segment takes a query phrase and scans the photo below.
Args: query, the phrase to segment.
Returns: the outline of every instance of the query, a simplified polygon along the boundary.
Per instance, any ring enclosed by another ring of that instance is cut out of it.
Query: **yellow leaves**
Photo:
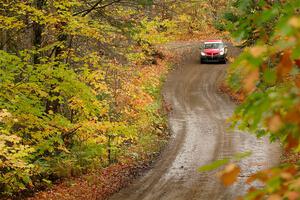
[[[55,113],[51,110],[49,110],[48,113],[49,115],[53,115]]]
[[[265,46],[255,46],[249,49],[251,50],[249,50],[250,54],[254,57],[257,58],[261,56],[265,53],[267,52],[267,47]]]
[[[3,109],[1,110],[0,111],[0,122],[4,122],[4,120],[5,120],[12,117],[12,114],[10,112],[9,113],[7,109]]]
[[[24,23],[21,21],[20,21],[14,17],[9,17],[1,15],[0,16],[0,29],[3,30],[15,29],[19,29],[24,27]]]
[[[225,169],[221,172],[220,172],[219,176],[222,182],[225,186],[229,186],[236,182],[237,178],[241,171],[240,167],[239,167],[235,164],[230,164],[225,167]]]
[[[76,110],[81,108],[84,107],[84,103],[83,100],[77,97],[74,97],[69,100],[69,104],[70,108]]]
[[[288,24],[294,28],[300,28],[300,18],[295,16],[293,16],[293,17],[289,19]]]
[[[135,39],[138,40],[145,41],[140,44],[141,46],[142,44],[142,48],[148,51],[151,50],[149,46],[149,44],[162,44],[168,42],[172,38],[173,34],[172,29],[173,29],[175,25],[173,21],[167,20],[162,20],[158,18],[156,18],[150,21],[146,18],[140,21],[142,26],[139,27],[138,34],[135,35]],[[160,28],[158,27],[165,27],[166,29],[165,31],[161,31],[159,30]]]
[[[3,167],[22,168],[27,168],[26,162],[22,159],[26,157],[27,157],[33,152],[33,148],[31,148],[25,145],[21,144],[21,138],[15,135],[7,135],[0,133],[0,156],[5,158],[3,162],[1,163],[0,164],[5,166],[1,166]]]
[[[95,21],[90,21],[90,18],[86,17],[74,16],[68,19],[67,29],[66,31],[70,34],[72,35],[83,36],[96,39],[96,40],[104,42],[105,40],[105,38],[100,34],[104,34],[100,31],[102,31],[108,28],[104,26]]]
[[[290,173],[286,172],[282,172],[280,175],[281,178],[285,180],[289,180],[293,179],[293,175]]]
[[[290,184],[291,188],[291,189],[295,190],[299,190],[300,186],[300,179],[298,178],[292,181],[291,182],[291,186]]]
[[[189,22],[190,20],[190,16],[185,14],[183,14],[179,16],[178,19],[183,22]]]
[[[20,15],[25,15],[31,19],[33,21],[42,24],[46,24],[47,18],[49,17],[47,13],[46,12],[35,7],[27,3],[23,2],[19,2],[18,4],[17,2],[15,6],[16,10],[14,11]]]

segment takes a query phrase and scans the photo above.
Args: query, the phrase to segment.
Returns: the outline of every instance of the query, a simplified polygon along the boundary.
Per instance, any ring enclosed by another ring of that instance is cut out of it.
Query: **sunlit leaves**
[[[135,152],[135,146],[139,146],[138,154],[151,154],[155,143],[159,143],[166,123],[161,110],[160,99],[161,76],[165,74],[168,69],[165,63],[144,67],[155,61],[154,57],[157,52],[153,46],[169,41],[174,23],[160,18],[150,19],[139,13],[143,6],[149,6],[153,2],[147,0],[137,1],[132,5],[103,2],[91,11],[90,2],[77,0],[55,0],[53,1],[16,1],[12,3],[0,2],[1,11],[0,22],[1,31],[7,38],[0,38],[3,50],[0,51],[0,138],[0,192],[9,194],[51,183],[48,179],[77,175],[92,167],[100,167],[121,160],[129,150]],[[31,43],[40,36],[38,44]]]
[[[19,29],[23,27],[24,27],[24,25],[22,21],[20,21],[14,17],[1,16],[0,14],[0,29],[4,30],[7,29],[7,30],[12,29]]]
[[[28,145],[23,145],[21,142],[21,138],[15,135],[7,133],[0,129],[0,154],[1,158],[0,163],[0,169],[11,169],[7,173],[1,172],[0,177],[1,187],[4,187],[8,193],[14,191],[14,190],[25,189],[26,185],[31,183],[30,177],[33,173],[34,166],[28,162],[30,161],[31,154],[36,150]],[[6,183],[8,185],[2,185]],[[17,176],[14,174],[17,173]]]

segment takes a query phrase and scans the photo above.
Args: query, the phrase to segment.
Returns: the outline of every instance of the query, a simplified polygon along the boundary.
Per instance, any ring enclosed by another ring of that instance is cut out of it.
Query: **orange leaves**
[[[272,132],[276,132],[283,126],[283,122],[280,115],[279,114],[275,114],[275,115],[268,119],[267,121],[267,125],[270,131]]]
[[[289,123],[292,123],[300,125],[300,105],[298,105],[296,106],[291,109],[290,110],[286,115],[285,117],[285,121]]]
[[[300,74],[297,74],[295,78],[295,83],[296,87],[300,88]],[[300,67],[300,62],[299,65]]]
[[[293,66],[293,62],[291,58],[291,52],[290,50],[286,50],[283,54],[281,58],[281,60],[277,68],[277,75],[279,80],[283,80],[284,78],[284,77],[288,76],[288,75],[291,71]]]
[[[294,65],[300,68],[300,59],[292,59],[292,51],[289,49],[288,49],[283,52],[280,62],[277,67],[277,77],[279,81],[282,81],[290,77],[290,72],[291,72]],[[299,89],[300,87],[300,74],[296,74],[294,80],[295,84]]]
[[[243,81],[243,88],[245,92],[249,94],[249,93],[253,92],[256,88],[256,84],[259,80],[260,76],[259,78],[260,73],[259,68],[254,68],[256,69],[251,69],[248,71],[246,70],[247,75],[246,73],[244,80]],[[265,54],[267,52],[267,48],[268,47],[260,45],[262,46],[255,46],[249,49],[249,53],[255,58],[258,58]],[[247,66],[248,64],[246,61],[245,65]]]
[[[294,166],[291,166],[287,168],[282,171],[281,170],[280,177],[284,180],[288,181],[292,180],[297,173],[298,172],[298,168]]]
[[[263,183],[267,182],[268,178],[269,180],[270,174],[271,176],[273,172],[270,170],[264,170],[250,176],[246,181],[247,184],[251,184],[253,182],[257,180],[261,181]]]
[[[289,200],[298,200],[300,198],[300,194],[299,193],[294,191],[289,191],[291,192],[287,192],[286,196],[288,199]]]
[[[279,195],[275,194],[270,196],[266,199],[269,200],[282,200],[282,197]]]
[[[286,111],[288,112],[284,115],[282,115],[278,113],[275,113],[270,117],[266,119],[266,125],[269,131],[273,132],[271,133],[276,133],[280,134],[278,131],[287,124],[292,124],[298,126],[300,126],[300,105],[297,105]],[[299,146],[299,136],[296,136],[291,133],[284,133],[288,136],[286,136],[285,146],[286,144],[286,149],[289,150],[296,148]]]
[[[290,134],[289,134],[287,138],[287,140],[286,149],[289,150],[296,148],[299,146],[299,139],[296,138]]]
[[[289,22],[288,20],[289,25],[293,27],[294,28],[300,28],[300,18],[295,16],[291,18],[290,18]]]
[[[300,66],[300,59],[296,59],[295,62],[295,63],[299,68]]]
[[[244,84],[244,89],[246,93],[251,93],[254,89],[255,91],[257,81],[259,80],[259,71],[260,70],[256,69],[252,71],[245,77],[245,78],[243,82]]]
[[[247,183],[250,184],[254,182],[254,181],[258,181],[265,185],[266,185],[266,190],[262,190],[252,187],[248,190],[249,194],[257,193],[256,194],[255,198],[249,198],[252,199],[264,199],[273,200],[282,199],[294,200],[299,199],[300,195],[297,191],[300,189],[299,183],[298,172],[298,167],[295,165],[283,168],[275,168],[264,170],[252,175],[248,178]]]
[[[225,186],[229,186],[233,184],[237,180],[238,176],[239,175],[241,171],[240,167],[239,167],[235,164],[229,164],[229,165],[225,167],[225,168],[222,172],[221,171],[219,175],[222,182]]]

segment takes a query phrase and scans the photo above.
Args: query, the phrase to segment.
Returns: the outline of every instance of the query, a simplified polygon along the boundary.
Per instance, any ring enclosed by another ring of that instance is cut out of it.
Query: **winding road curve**
[[[133,184],[113,196],[110,200],[227,200],[231,200],[244,193],[248,186],[242,182],[252,173],[260,169],[272,166],[279,162],[280,152],[280,148],[278,144],[269,144],[267,139],[258,140],[252,135],[240,132],[228,133],[227,126],[225,121],[232,113],[235,106],[227,96],[218,92],[218,85],[224,76],[226,65],[222,64],[199,64],[198,53],[198,44],[188,46],[185,44],[175,43],[168,46],[171,49],[178,49],[189,52],[184,62],[175,70],[170,73],[164,88],[164,94],[167,102],[172,105],[173,110],[169,117],[169,122],[173,137],[159,159],[151,170],[144,175],[133,182]],[[253,155],[239,163],[243,169],[239,178],[240,182],[231,187],[227,188],[223,187],[215,175],[216,172],[198,173],[197,168],[214,160],[230,156],[242,151],[252,151]],[[236,56],[239,52],[238,48],[230,47],[231,56]]]

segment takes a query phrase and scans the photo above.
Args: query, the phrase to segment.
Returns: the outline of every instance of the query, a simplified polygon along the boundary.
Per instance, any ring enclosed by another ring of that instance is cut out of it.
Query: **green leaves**
[[[226,158],[218,160],[215,161],[209,164],[203,166],[198,169],[198,171],[202,172],[215,170],[228,164],[232,162],[237,162],[242,160],[250,156],[251,156],[252,152],[241,152],[236,154],[232,157],[230,158]]]
[[[198,169],[199,172],[211,171],[219,168],[229,163],[230,161],[230,159],[223,159],[215,161],[210,164],[206,165],[203,166]]]

